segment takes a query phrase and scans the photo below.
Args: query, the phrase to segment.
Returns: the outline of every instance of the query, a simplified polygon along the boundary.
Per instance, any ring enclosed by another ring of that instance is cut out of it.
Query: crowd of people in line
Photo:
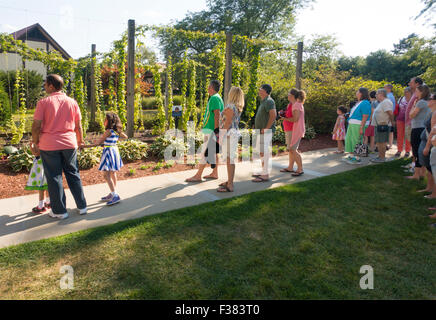
[[[351,164],[362,164],[361,153],[356,151],[359,146],[366,146],[368,153],[378,153],[377,157],[369,160],[375,163],[381,163],[386,161],[386,151],[393,147],[395,127],[397,135],[397,150],[395,157],[401,157],[404,150],[404,157],[409,159],[411,150],[413,159],[412,164],[404,166],[407,172],[414,173],[406,178],[418,180],[427,177],[427,187],[419,192],[431,193],[424,197],[431,199],[436,199],[436,95],[431,93],[429,88],[420,77],[413,77],[404,91],[402,97],[396,99],[392,91],[393,87],[390,83],[378,90],[369,92],[367,88],[360,88],[356,93],[357,103],[352,103],[350,113],[345,106],[339,106],[337,110],[338,116],[331,137],[338,142],[338,149],[335,153],[341,154],[346,153],[350,154],[344,160]],[[430,218],[436,218],[436,214],[431,214]],[[436,208],[428,208],[435,211]]]
[[[331,136],[338,144],[337,154],[350,153],[345,160],[351,164],[361,164],[360,153],[355,153],[358,144],[367,146],[372,153],[378,152],[378,157],[370,160],[377,163],[386,161],[386,150],[392,148],[394,140],[394,125],[397,129],[397,150],[396,157],[400,157],[404,149],[406,158],[413,152],[413,163],[405,169],[414,173],[410,178],[415,180],[427,175],[427,188],[420,191],[431,193],[427,198],[436,198],[436,109],[435,96],[419,77],[413,77],[404,92],[404,96],[396,101],[390,84],[379,90],[370,92],[365,88],[359,88],[356,93],[357,103],[352,103],[350,113],[344,105],[337,108],[337,119]],[[91,146],[84,143],[80,109],[76,101],[63,93],[63,78],[52,73],[45,80],[44,87],[48,96],[39,100],[33,117],[31,150],[36,157],[25,189],[39,191],[39,204],[31,210],[35,213],[49,212],[49,216],[60,219],[67,218],[66,198],[62,180],[64,174],[80,214],[87,214],[87,205],[77,164],[77,149]],[[185,180],[189,183],[200,182],[204,179],[218,179],[218,154],[222,152],[227,168],[227,181],[218,185],[217,192],[234,192],[235,163],[238,158],[238,142],[241,136],[239,129],[240,118],[244,108],[244,91],[238,87],[232,87],[229,92],[226,105],[220,95],[221,83],[217,80],[211,80],[208,88],[209,98],[203,121],[204,145],[202,160],[195,175]],[[260,101],[254,121],[255,134],[253,144],[259,152],[261,163],[261,170],[253,175],[252,181],[256,183],[270,181],[272,139],[278,119],[282,120],[289,157],[288,166],[279,171],[296,177],[304,175],[302,157],[297,148],[305,134],[305,116],[304,103],[307,95],[303,90],[291,89],[288,93],[289,104],[286,109],[277,112],[275,102],[271,96],[272,88],[269,84],[262,84],[258,91]],[[99,167],[110,189],[110,193],[100,199],[111,206],[122,200],[116,190],[117,182],[117,173],[123,165],[117,146],[119,138],[127,138],[118,115],[108,111],[104,122],[105,132],[96,145],[104,146]],[[208,163],[213,170],[210,174],[202,177]]]

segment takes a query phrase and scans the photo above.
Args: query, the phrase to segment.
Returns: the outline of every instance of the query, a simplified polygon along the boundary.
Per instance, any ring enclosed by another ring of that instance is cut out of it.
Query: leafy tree
[[[338,49],[339,44],[334,36],[330,35],[316,35],[305,45],[304,52],[305,55],[304,60],[303,73],[309,75],[313,70],[317,70],[320,65],[327,66],[333,66],[337,57],[339,52]]]
[[[393,54],[397,55],[401,55],[405,53],[413,47],[414,39],[415,41],[418,37],[418,35],[414,33],[411,34],[405,38],[401,39],[399,43],[398,44],[394,44],[394,50],[392,50]]]
[[[295,15],[297,10],[312,2],[314,0],[273,0],[269,1],[259,0],[207,0],[208,9],[203,11],[188,14],[185,18],[177,22],[173,28],[194,31],[200,31],[210,33],[214,33],[226,31],[253,39],[267,39],[288,42],[295,23]],[[172,56],[176,56],[181,57],[185,48],[192,50],[196,53],[206,52],[214,47],[216,43],[212,40],[208,39],[194,39],[175,37],[169,34],[163,33],[160,37],[161,46],[164,48],[164,52],[170,52]],[[245,46],[234,46],[234,55],[244,58],[249,53],[249,49]]]

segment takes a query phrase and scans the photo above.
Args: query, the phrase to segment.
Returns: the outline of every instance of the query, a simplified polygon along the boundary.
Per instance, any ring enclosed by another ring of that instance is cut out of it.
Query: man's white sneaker
[[[80,215],[84,215],[88,213],[87,212],[88,208],[83,208],[85,209],[79,209],[79,213]]]
[[[48,214],[50,217],[55,218],[62,220],[68,218],[68,213],[60,214],[54,214],[51,209]]]

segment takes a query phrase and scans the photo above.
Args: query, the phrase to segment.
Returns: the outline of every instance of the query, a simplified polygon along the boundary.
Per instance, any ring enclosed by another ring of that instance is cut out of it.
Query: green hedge
[[[143,97],[141,103],[143,111],[144,110],[152,110],[157,109],[156,101],[155,97]],[[182,100],[182,96],[180,95],[175,95],[177,96],[173,96],[173,104],[176,105],[181,105]]]

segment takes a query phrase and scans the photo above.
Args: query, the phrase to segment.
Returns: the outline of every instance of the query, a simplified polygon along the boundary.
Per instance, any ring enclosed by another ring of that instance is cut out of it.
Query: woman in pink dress
[[[288,137],[289,141],[288,145],[289,147],[289,152],[292,153],[292,157],[289,158],[292,159],[297,163],[297,171],[293,172],[291,176],[300,176],[304,174],[301,156],[297,150],[302,138],[304,137],[305,133],[304,105],[303,105],[306,98],[306,94],[303,90],[292,89],[289,94],[295,99],[295,103],[292,104],[292,117],[283,119],[293,123],[293,128],[292,133],[290,137]],[[287,172],[292,172],[294,168],[289,167]],[[290,162],[289,166],[292,164]]]
[[[338,142],[338,150],[334,153],[339,154],[345,153],[344,152],[344,143],[346,131],[345,130],[345,114],[347,113],[347,109],[343,106],[339,106],[337,110],[337,111],[338,116],[332,134],[332,139]]]

